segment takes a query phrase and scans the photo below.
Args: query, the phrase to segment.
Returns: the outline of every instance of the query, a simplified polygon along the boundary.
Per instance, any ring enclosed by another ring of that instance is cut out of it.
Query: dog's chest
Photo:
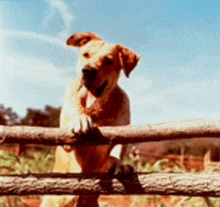
[[[109,126],[126,125],[130,123],[130,113],[129,102],[125,93],[122,93],[121,90],[116,90],[115,92],[110,95],[107,99],[98,98],[93,104],[93,105],[88,108],[87,108],[85,104],[81,105],[83,109],[83,113],[91,117],[94,124],[94,125],[99,126]]]

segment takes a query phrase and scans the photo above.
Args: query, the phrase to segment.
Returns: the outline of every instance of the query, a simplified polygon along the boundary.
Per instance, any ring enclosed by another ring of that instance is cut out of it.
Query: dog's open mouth
[[[86,108],[90,108],[96,101],[96,99],[104,94],[105,90],[108,85],[108,81],[105,81],[101,86],[96,89],[91,88],[85,85],[86,84],[81,85],[80,89],[79,90],[79,94],[82,106],[84,106]]]
[[[82,83],[82,85],[84,85],[88,90],[89,91],[95,96],[98,97],[102,96],[108,84],[108,81],[105,81],[102,85],[97,88],[94,87],[93,83],[89,82],[91,81],[84,80]]]
[[[96,96],[98,97],[102,96],[102,95],[104,92],[108,84],[108,81],[105,81],[104,84],[103,84],[98,88],[96,90]]]

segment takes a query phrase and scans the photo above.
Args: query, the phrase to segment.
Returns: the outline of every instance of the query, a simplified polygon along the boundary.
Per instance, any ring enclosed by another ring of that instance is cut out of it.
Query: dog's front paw
[[[93,129],[93,125],[91,117],[83,114],[81,115],[77,118],[73,120],[72,121],[70,126],[73,133],[76,134],[85,134],[89,132],[89,131]]]
[[[84,141],[84,137],[86,136],[80,136],[81,135],[85,135],[89,133],[89,132],[93,130],[93,125],[91,117],[84,115],[80,115],[80,116],[76,118],[76,117],[72,120],[71,121],[69,126],[72,133],[76,134],[74,135],[79,135],[80,141]],[[69,145],[64,145],[64,147],[65,151],[69,152],[73,150],[75,148]]]
[[[115,176],[119,177],[126,176],[127,176],[133,173],[134,172],[134,168],[130,165],[123,165],[122,163],[118,162],[117,162],[113,164],[108,171],[109,174]]]

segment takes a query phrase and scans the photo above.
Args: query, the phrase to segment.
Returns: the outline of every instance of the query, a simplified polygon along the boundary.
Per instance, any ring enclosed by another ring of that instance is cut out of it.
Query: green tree
[[[21,119],[20,124],[23,125],[39,126],[50,127],[58,127],[59,125],[59,117],[61,108],[56,108],[49,105],[46,105],[43,110],[30,108],[27,109],[27,113],[25,117]]]
[[[4,107],[4,105],[2,104],[0,104],[0,125],[15,125],[19,123],[19,116],[12,110],[13,109],[9,107],[9,108]]]

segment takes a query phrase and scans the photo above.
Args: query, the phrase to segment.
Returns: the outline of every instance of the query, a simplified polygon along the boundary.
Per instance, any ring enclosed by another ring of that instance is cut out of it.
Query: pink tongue
[[[89,90],[87,94],[86,104],[86,108],[90,108],[94,103],[96,100],[96,98]]]
[[[83,98],[85,100],[84,104],[85,102],[85,107],[88,108],[90,108],[96,100],[96,98],[84,85],[80,90],[79,95],[82,101]]]

